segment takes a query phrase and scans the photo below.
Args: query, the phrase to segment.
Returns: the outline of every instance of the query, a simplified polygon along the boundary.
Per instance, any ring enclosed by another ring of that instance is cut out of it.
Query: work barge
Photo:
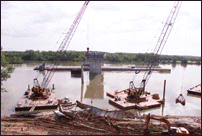
[[[133,109],[144,110],[150,109],[153,108],[160,107],[162,103],[163,105],[164,100],[159,98],[158,94],[155,94],[151,95],[150,92],[146,92],[138,98],[136,99],[130,100],[127,98],[129,90],[130,89],[126,89],[121,91],[107,92],[106,95],[112,98],[109,98],[109,103],[123,110]]]
[[[103,66],[102,68],[101,66],[102,71],[138,71],[136,72],[145,71],[149,71],[147,70],[154,71],[165,72],[169,72],[170,74],[171,70],[172,69],[160,68],[161,67],[156,67],[149,69],[145,67],[114,67],[110,66],[110,67]],[[59,66],[55,68],[45,67],[44,70],[48,70],[63,71],[81,71],[81,66]],[[89,66],[87,65],[86,67],[84,64],[83,70],[85,71],[89,71]],[[40,70],[37,68],[33,69],[36,70]]]
[[[187,90],[188,95],[189,94],[192,94],[201,96],[201,84],[199,84]]]
[[[50,88],[46,88],[43,93],[45,95],[38,97],[34,97],[33,94],[34,94],[30,88],[29,89],[29,85],[27,91],[26,90],[23,96],[20,100],[16,107],[15,106],[15,111],[29,111],[30,113],[35,110],[41,110],[52,109],[56,109],[58,106],[58,101],[56,97],[54,86],[52,87],[54,88],[48,89]]]

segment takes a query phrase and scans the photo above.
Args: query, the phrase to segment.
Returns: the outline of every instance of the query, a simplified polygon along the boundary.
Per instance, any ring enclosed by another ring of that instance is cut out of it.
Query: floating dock
[[[144,71],[148,71],[149,69],[145,67],[101,67],[102,71],[138,71],[136,72]],[[58,67],[53,69],[49,67],[45,67],[44,71],[45,70],[52,70],[65,71],[63,70],[68,71],[81,71],[81,66],[58,66]],[[172,69],[165,69],[157,67],[158,68],[152,68],[151,71],[167,72],[169,72],[170,74],[171,70]],[[84,66],[83,69],[85,71],[89,71],[89,67],[88,66]],[[36,67],[34,70],[38,70]]]
[[[141,95],[140,98],[135,101],[131,102],[127,101],[126,98],[128,96],[127,91],[128,93],[128,89],[124,90],[123,90],[118,93],[116,91],[112,92],[107,92],[107,95],[111,97],[113,97],[109,99],[109,103],[119,108],[124,110],[133,109],[144,110],[153,108],[158,107],[160,107],[163,102],[163,100],[161,99],[153,99],[151,94],[150,96],[150,93],[145,94],[147,95]],[[119,100],[115,100],[115,96],[119,97],[121,99]]]
[[[188,90],[187,91],[188,94],[200,95],[201,97],[201,84],[199,84],[193,87]]]
[[[52,109],[56,109],[58,106],[58,102],[56,98],[55,92],[56,91],[52,90],[47,94],[49,95],[47,99],[37,98],[39,99],[32,100],[34,99],[29,99],[29,95],[30,95],[31,91],[32,90],[28,89],[29,94],[28,95],[23,95],[23,97],[19,102],[15,108],[15,111],[27,111],[31,112],[35,110],[39,110]]]

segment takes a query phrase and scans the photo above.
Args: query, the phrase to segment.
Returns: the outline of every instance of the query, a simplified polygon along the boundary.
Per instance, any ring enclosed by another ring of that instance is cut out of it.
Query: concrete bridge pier
[[[105,53],[103,52],[93,51],[89,51],[89,48],[87,48],[87,53],[86,51],[85,55],[87,58],[87,60],[90,66],[89,65],[89,70],[90,74],[101,74],[102,70],[102,69],[101,67],[104,60],[104,57]]]

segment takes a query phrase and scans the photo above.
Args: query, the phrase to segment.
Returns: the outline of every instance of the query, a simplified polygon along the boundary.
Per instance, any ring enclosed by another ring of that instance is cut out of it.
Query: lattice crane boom
[[[80,10],[71,26],[65,36],[58,49],[58,51],[62,52],[66,47],[67,50],[67,46],[68,47],[75,32],[84,13],[89,3],[89,1],[85,1],[85,2]],[[42,82],[41,85],[44,88],[46,88],[49,83],[51,80],[55,72],[55,70],[54,69],[58,67],[59,61],[59,57],[57,61],[56,59],[52,67],[51,68],[52,70],[47,71],[47,72],[44,77]]]
[[[147,83],[150,77],[152,72],[151,69],[152,69],[154,64],[157,59],[158,55],[160,55],[166,43],[172,29],[177,16],[182,2],[180,1],[176,1],[178,2],[175,2],[168,17],[162,30],[157,43],[155,47],[153,55],[152,62],[148,64],[147,69],[148,69],[150,70],[146,71],[143,77],[143,79],[140,85],[142,87]]]

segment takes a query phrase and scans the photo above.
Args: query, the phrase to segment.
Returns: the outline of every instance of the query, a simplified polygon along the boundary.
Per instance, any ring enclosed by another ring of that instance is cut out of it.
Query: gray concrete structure
[[[103,52],[93,51],[89,51],[89,48],[87,48],[87,53],[86,51],[85,55],[87,58],[88,63],[90,64],[89,68],[89,72],[95,74],[100,74],[102,72],[102,68],[101,67],[104,60],[104,57],[105,53]]]

